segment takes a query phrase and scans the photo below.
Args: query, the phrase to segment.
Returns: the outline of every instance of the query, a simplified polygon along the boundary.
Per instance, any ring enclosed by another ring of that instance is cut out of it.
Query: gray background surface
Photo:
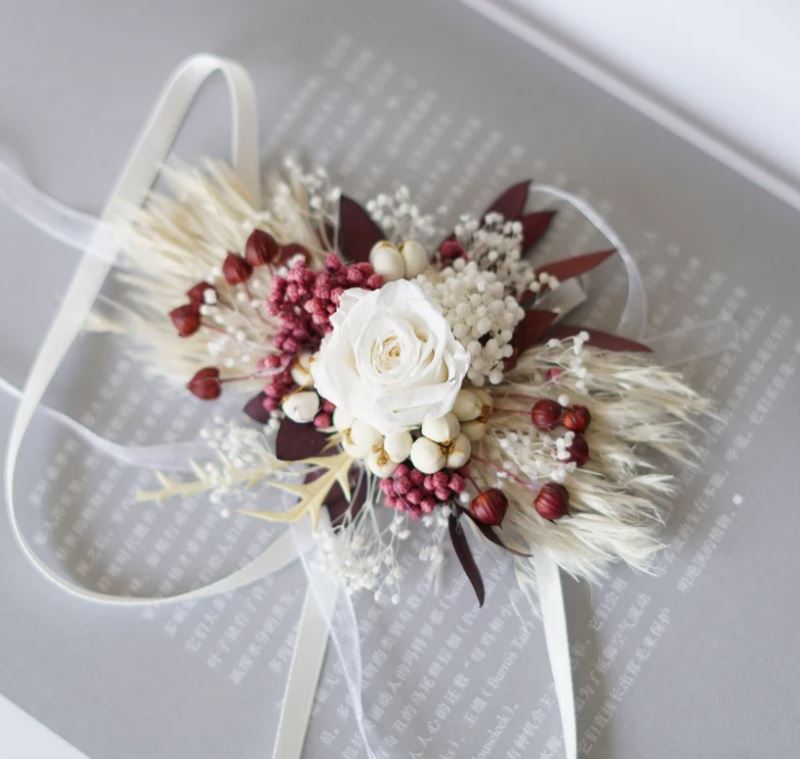
[[[717,399],[724,421],[711,427],[700,471],[681,474],[684,487],[669,513],[668,535],[676,540],[659,577],[638,577],[620,566],[601,588],[566,581],[581,732],[586,755],[600,757],[771,757],[796,755],[800,733],[797,644],[798,425],[800,421],[798,305],[800,217],[793,211],[459,5],[446,3],[276,2],[71,3],[3,1],[0,5],[0,143],[13,150],[38,185],[73,206],[99,209],[166,75],[184,56],[202,49],[239,59],[250,69],[259,92],[265,157],[293,147],[330,166],[351,194],[362,197],[404,181],[429,206],[478,211],[500,188],[529,174],[584,194],[604,210],[641,260],[653,303],[652,335],[688,319],[731,312],[745,328],[741,353],[686,367],[694,382]],[[299,569],[230,599],[154,614],[88,607],[56,592],[26,565],[0,522],[0,691],[95,759],[262,757],[270,753],[301,589]],[[487,551],[480,557],[490,588],[488,606],[478,615],[458,570],[449,563],[439,598],[425,593],[411,566],[404,605],[379,611],[365,598],[359,604],[368,676],[364,701],[390,756],[557,756],[558,726],[539,623],[521,627],[508,591],[514,580],[503,557]],[[86,474],[86,452],[39,424],[28,444],[19,490],[27,530],[51,560],[78,574],[81,556],[92,556],[88,585],[157,589],[167,569],[146,563],[155,543],[166,536],[173,568],[181,565],[183,547],[205,523],[206,542],[194,561],[222,570],[236,563],[236,550],[218,565],[211,561],[224,545],[247,546],[252,535],[269,540],[264,528],[221,522],[199,504],[156,512],[121,573],[108,574],[143,515],[129,500],[142,478],[96,466]],[[195,406],[161,382],[134,382],[139,370],[107,341],[83,340],[51,392],[49,401],[120,439],[186,437],[197,422]],[[0,373],[20,384],[76,262],[75,255],[1,210]],[[335,661],[328,661],[307,745],[307,756],[361,756]],[[227,143],[227,102],[218,81],[205,90],[177,146],[182,158],[223,154]],[[621,302],[618,270],[592,280],[598,297],[584,316],[610,327]],[[582,225],[565,217],[544,254],[580,252],[594,241]],[[73,527],[93,493],[96,508],[89,535],[70,543]],[[419,658],[408,661],[409,646],[427,623],[432,631]],[[0,428],[11,420],[12,402],[1,399]],[[248,654],[252,660],[245,677],[235,674]],[[432,690],[418,694],[427,672]]]

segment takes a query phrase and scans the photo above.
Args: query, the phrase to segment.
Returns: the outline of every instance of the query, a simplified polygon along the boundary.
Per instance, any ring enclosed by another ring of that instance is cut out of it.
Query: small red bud
[[[214,287],[207,282],[201,281],[188,290],[186,293],[191,303],[199,307],[204,303],[205,299],[204,297],[207,290],[214,290]]]
[[[236,253],[229,252],[223,263],[222,271],[225,279],[230,285],[238,285],[247,281],[252,274],[253,267],[246,260]]]
[[[280,246],[273,236],[260,229],[254,229],[248,238],[246,243],[245,254],[245,260],[253,267],[271,264],[275,261],[280,252]]]
[[[181,337],[187,337],[192,335],[199,329],[200,323],[200,314],[196,304],[190,303],[176,308],[169,312],[169,316],[178,332]]]
[[[222,391],[222,387],[220,377],[220,370],[216,367],[206,367],[197,371],[187,385],[187,389],[194,395],[203,400],[212,400],[218,398]]]
[[[491,488],[487,490],[479,492],[470,504],[470,512],[475,519],[483,524],[493,526],[500,525],[504,517],[508,507],[508,500],[505,494],[500,490],[496,488]]]
[[[591,419],[591,415],[588,409],[584,406],[580,405],[576,405],[566,409],[563,416],[562,423],[564,427],[575,432],[584,432],[589,426]]]
[[[543,518],[552,521],[558,520],[569,513],[569,494],[565,487],[557,483],[549,482],[542,486],[534,501],[534,506],[538,514]]]
[[[576,463],[578,467],[585,465],[589,458],[589,448],[585,438],[582,434],[576,432],[572,443],[568,449],[570,456],[569,461]]]
[[[553,429],[560,423],[562,415],[562,408],[560,404],[555,401],[547,399],[542,399],[535,402],[531,410],[531,419],[533,423],[538,429],[544,431]]]
[[[451,238],[444,241],[440,246],[439,251],[440,255],[443,260],[452,260],[466,256],[466,252],[462,244],[456,238]]]

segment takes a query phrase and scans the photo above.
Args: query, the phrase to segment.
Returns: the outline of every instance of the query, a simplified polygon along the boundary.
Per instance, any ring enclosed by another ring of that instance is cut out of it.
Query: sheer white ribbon
[[[246,72],[237,63],[206,55],[190,57],[170,78],[99,220],[69,208],[40,192],[0,161],[0,198],[38,228],[85,253],[53,324],[38,353],[22,393],[0,379],[0,388],[20,399],[10,435],[5,464],[7,506],[14,537],[29,561],[52,583],[75,596],[100,603],[131,606],[193,600],[239,589],[301,558],[310,584],[301,614],[273,756],[277,759],[297,759],[301,753],[329,634],[342,664],[358,727],[369,759],[375,759],[368,740],[362,701],[361,656],[355,612],[348,596],[339,592],[338,584],[306,554],[315,541],[306,523],[291,527],[254,561],[223,579],[189,592],[170,597],[147,598],[110,596],[89,591],[64,579],[36,556],[17,524],[14,502],[16,464],[27,428],[49,384],[87,316],[117,253],[108,229],[112,220],[144,202],[198,89],[210,75],[218,71],[227,79],[233,114],[233,166],[257,203],[260,196],[257,113],[253,86]],[[566,759],[577,757],[577,735],[567,627],[558,565],[542,550],[533,557],[545,637],[560,712]],[[530,194],[543,193],[570,204],[601,232],[618,251],[627,271],[628,293],[617,331],[640,341],[646,328],[647,304],[641,276],[633,256],[605,219],[585,200],[551,185],[531,185]],[[64,414],[45,407],[41,410],[100,451],[126,464],[181,469],[198,452],[194,443],[163,446],[125,446],[107,440]],[[676,360],[702,335],[717,331],[691,358],[717,351],[731,342],[733,325],[714,320],[650,339]],[[558,306],[565,314],[586,298],[577,282],[567,282],[549,297],[548,307]],[[331,530],[324,521],[321,530]]]

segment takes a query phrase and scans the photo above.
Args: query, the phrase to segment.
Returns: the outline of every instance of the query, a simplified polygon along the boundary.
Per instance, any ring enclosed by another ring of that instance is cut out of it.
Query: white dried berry
[[[402,243],[400,247],[400,252],[403,258],[405,269],[405,277],[411,279],[417,276],[426,270],[429,265],[429,260],[428,255],[424,247],[419,243],[413,240],[407,240]]]
[[[397,462],[392,461],[384,450],[380,450],[369,454],[366,459],[366,465],[370,472],[378,477],[383,478],[391,477],[398,465]]]
[[[405,275],[405,263],[402,255],[395,245],[387,241],[380,241],[371,248],[369,259],[375,272],[383,277],[386,282],[403,278]]]
[[[396,463],[400,463],[406,460],[409,456],[413,440],[411,434],[406,430],[400,430],[389,434],[385,438],[383,444],[384,450],[390,459]]]
[[[458,419],[454,413],[450,412],[444,416],[433,419],[427,419],[423,421],[421,431],[423,436],[437,443],[448,444],[454,440],[458,435],[460,430],[460,424]]]
[[[477,394],[473,391],[469,389],[462,389],[457,396],[452,410],[461,423],[476,419],[481,415],[484,404]]]
[[[486,432],[487,424],[479,419],[478,419],[463,423],[460,430],[471,442],[476,442],[483,438]]]
[[[441,446],[426,437],[420,437],[413,443],[410,453],[410,458],[414,467],[425,474],[433,474],[443,469],[446,463],[446,456],[444,451]]]
[[[366,458],[372,453],[380,451],[383,447],[383,437],[379,431],[364,421],[359,419],[355,419],[352,424],[345,438],[350,447],[349,453],[359,458]]]
[[[318,412],[320,407],[320,399],[316,392],[310,391],[293,392],[286,396],[281,403],[281,407],[287,418],[298,423],[307,423],[312,421]]]
[[[447,459],[447,467],[456,469],[465,465],[471,456],[472,447],[469,438],[464,434],[460,434],[454,441],[448,450]]]

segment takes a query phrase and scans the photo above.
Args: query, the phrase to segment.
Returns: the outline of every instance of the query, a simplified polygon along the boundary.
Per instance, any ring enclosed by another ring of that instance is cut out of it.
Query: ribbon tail
[[[318,564],[319,558],[300,555],[309,580],[309,593],[315,597],[320,608],[325,611],[326,629],[330,634],[333,645],[341,664],[350,699],[355,721],[367,759],[376,759],[376,755],[371,746],[368,735],[363,706],[362,662],[360,641],[356,615],[350,596],[339,587],[339,581],[332,577],[330,571]],[[333,532],[327,510],[323,509],[320,514],[318,527],[322,540],[337,540]],[[305,676],[306,698],[312,699],[316,682]],[[295,759],[300,753],[282,755],[279,759]],[[336,602],[331,606],[331,597],[336,594],[334,587],[339,588]],[[303,656],[296,648],[295,656]]]
[[[575,706],[568,633],[559,566],[544,550],[537,550],[532,559],[535,569],[544,635],[561,719],[564,744],[565,759],[577,759],[577,734]]]
[[[297,630],[294,650],[284,696],[274,751],[272,759],[297,759],[301,757],[317,686],[322,667],[330,633],[331,618],[334,612],[339,594],[339,583],[318,567],[308,566],[309,575],[309,584]]]

